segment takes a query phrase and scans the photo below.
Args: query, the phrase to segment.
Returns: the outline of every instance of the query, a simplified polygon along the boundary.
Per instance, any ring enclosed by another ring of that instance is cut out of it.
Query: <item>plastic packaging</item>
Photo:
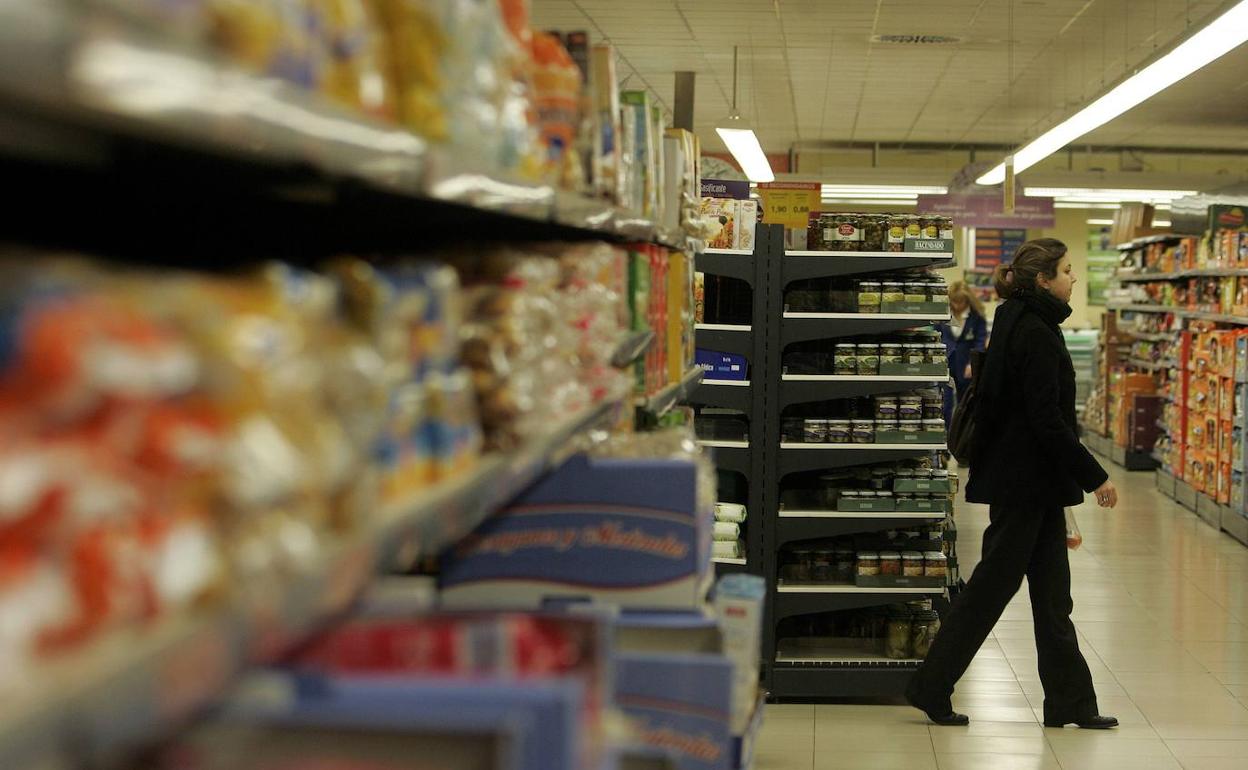
[[[1066,542],[1069,549],[1074,550],[1078,549],[1083,543],[1083,537],[1078,527],[1072,508],[1066,506],[1065,511],[1066,535]]]

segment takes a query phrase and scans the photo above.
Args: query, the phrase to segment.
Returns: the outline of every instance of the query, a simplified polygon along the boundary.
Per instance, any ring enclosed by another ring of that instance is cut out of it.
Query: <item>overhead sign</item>
[[[820,211],[821,193],[821,185],[817,183],[795,182],[780,182],[778,183],[759,183],[758,189],[763,205],[763,222],[769,224],[781,224],[787,229],[799,229],[803,230],[807,229],[809,213]]]
[[[1049,228],[1055,225],[1054,202],[1052,198],[1020,197],[1016,199],[1013,213],[1005,213],[1002,196],[995,190],[987,194],[918,195],[917,212],[952,216],[956,225],[961,226],[995,228]]]

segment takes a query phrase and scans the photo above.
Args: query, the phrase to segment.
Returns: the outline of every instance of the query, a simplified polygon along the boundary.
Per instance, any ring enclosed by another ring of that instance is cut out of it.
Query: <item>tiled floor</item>
[[[1107,732],[1043,728],[1039,722],[1041,693],[1026,589],[1020,591],[958,687],[953,704],[972,718],[969,728],[930,727],[920,713],[904,705],[770,704],[756,749],[755,770],[1049,770],[1248,769],[1248,549],[1204,524],[1155,490],[1151,473],[1129,473],[1103,460],[1120,492],[1120,505],[1110,513],[1086,504],[1076,512],[1086,544],[1071,555],[1076,626],[1097,687],[1102,713],[1118,716],[1123,727]],[[987,507],[958,503],[959,555],[967,569],[978,560]]]

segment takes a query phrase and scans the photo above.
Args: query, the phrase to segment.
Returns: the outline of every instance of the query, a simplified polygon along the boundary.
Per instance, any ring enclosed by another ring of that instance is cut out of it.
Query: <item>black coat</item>
[[[1070,314],[1070,307],[1046,293],[1008,300],[998,308],[981,381],[978,386],[975,434],[966,499],[978,503],[1017,505],[1021,503],[1057,507],[1078,505],[1086,492],[1092,492],[1107,480],[1107,473],[1078,440],[1076,426],[1074,369],[1058,324]]]

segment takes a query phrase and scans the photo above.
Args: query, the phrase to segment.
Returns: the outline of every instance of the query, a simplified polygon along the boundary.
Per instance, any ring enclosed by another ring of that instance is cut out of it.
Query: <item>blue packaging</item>
[[[479,608],[537,608],[554,601],[586,601],[637,609],[686,609],[702,605],[713,574],[710,563],[711,519],[696,510],[696,466],[690,461],[670,459],[598,459],[579,455],[569,460],[443,555],[439,585],[443,606]]]
[[[747,359],[741,355],[725,353],[698,348],[695,351],[695,363],[704,370],[704,379],[743,381],[747,379],[748,369]]]

